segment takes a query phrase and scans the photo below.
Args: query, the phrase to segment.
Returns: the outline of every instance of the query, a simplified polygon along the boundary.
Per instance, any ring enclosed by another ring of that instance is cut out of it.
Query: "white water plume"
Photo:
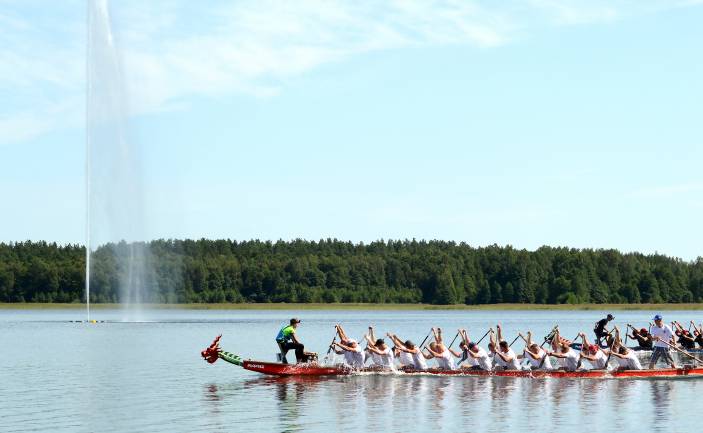
[[[120,302],[125,308],[124,320],[141,320],[141,304],[145,302],[158,302],[155,280],[149,266],[149,247],[145,241],[145,222],[143,176],[140,164],[140,148],[129,132],[126,90],[122,62],[113,30],[108,0],[87,0],[87,106],[86,115],[87,129],[86,180],[87,198],[86,259],[86,292],[88,300],[88,315],[90,315],[89,302]]]

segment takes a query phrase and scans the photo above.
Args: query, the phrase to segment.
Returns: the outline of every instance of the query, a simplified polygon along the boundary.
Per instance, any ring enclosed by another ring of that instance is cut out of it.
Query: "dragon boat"
[[[321,365],[315,361],[295,364],[287,364],[245,359],[238,355],[222,350],[219,346],[219,335],[209,347],[201,352],[201,356],[209,363],[214,363],[219,359],[238,366],[250,371],[275,376],[290,376],[313,377],[346,376],[357,374],[392,374],[413,376],[420,375],[448,376],[483,377],[552,378],[582,378],[615,379],[619,378],[634,379],[665,378],[703,378],[703,367],[697,367],[688,365],[678,368],[631,370],[579,370],[575,371],[553,370],[501,370],[491,371],[463,368],[452,370],[433,368],[421,371],[412,369],[400,368],[394,371],[382,370],[374,368],[353,369],[343,364],[331,365]]]

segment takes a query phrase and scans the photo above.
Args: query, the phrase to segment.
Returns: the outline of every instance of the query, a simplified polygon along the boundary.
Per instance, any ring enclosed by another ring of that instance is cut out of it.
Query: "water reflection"
[[[485,431],[503,431],[518,429],[544,429],[545,424],[576,429],[587,428],[594,431],[629,428],[634,420],[640,421],[650,410],[653,428],[657,429],[670,425],[672,393],[678,383],[667,381],[561,379],[482,378],[454,377],[402,377],[377,375],[329,379],[305,378],[262,378],[246,381],[244,388],[251,390],[256,389],[259,398],[265,394],[274,398],[276,423],[284,433],[305,430],[322,431],[314,426],[331,422],[340,430],[359,431],[411,431],[419,428],[446,431],[469,428]],[[206,401],[213,415],[219,415],[223,399],[216,385],[209,385],[206,389]]]

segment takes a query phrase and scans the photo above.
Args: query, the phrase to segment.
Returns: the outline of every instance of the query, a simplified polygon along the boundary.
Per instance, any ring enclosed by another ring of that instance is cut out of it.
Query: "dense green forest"
[[[146,250],[147,271],[141,280],[151,294],[148,302],[192,303],[209,302],[340,302],[466,304],[502,303],[596,303],[703,302],[703,257],[691,263],[661,255],[623,254],[616,250],[600,250],[542,247],[534,251],[518,250],[508,246],[471,247],[467,244],[441,241],[381,241],[357,244],[335,240],[279,242],[214,240],[158,240],[147,243],[105,245],[92,254],[91,302],[120,302],[119,286],[130,272],[127,258],[137,249]],[[0,302],[84,302],[85,251],[83,246],[38,242],[0,243]]]

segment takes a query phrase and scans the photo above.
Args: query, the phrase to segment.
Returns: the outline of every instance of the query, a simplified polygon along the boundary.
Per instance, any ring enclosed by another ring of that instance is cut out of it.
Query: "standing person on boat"
[[[520,363],[517,356],[506,341],[502,337],[502,330],[499,324],[496,326],[498,338],[498,347],[494,354],[496,365],[501,367],[506,370],[520,370],[521,368]]]
[[[670,343],[674,335],[673,331],[669,325],[663,323],[662,316],[658,314],[654,316],[654,325],[651,329],[650,333],[654,342],[653,352],[649,364],[649,369],[653,369],[655,366],[659,358],[663,357],[665,361],[669,363],[672,368],[677,368],[669,351],[669,345],[666,343]]]
[[[369,332],[365,337],[368,344],[366,350],[370,352],[373,364],[381,368],[395,370],[393,352],[383,339],[376,339],[373,328],[370,325]]]
[[[410,368],[420,371],[423,371],[427,369],[426,356],[412,341],[408,340],[403,342],[394,334],[387,334],[387,336],[394,342],[395,346],[400,352],[399,360],[400,358],[401,367]],[[404,355],[408,355],[408,357],[402,356]]]
[[[428,351],[431,356],[427,358],[434,358],[437,362],[439,368],[448,370],[452,370],[456,369],[453,357],[460,358],[462,354],[446,347],[443,342],[441,328],[431,328],[434,335],[435,341],[429,344]]]
[[[696,341],[694,337],[688,330],[684,329],[682,325],[679,322],[675,321],[673,323],[676,329],[675,334],[678,338],[677,342],[681,346],[686,350],[690,350],[695,349]]]
[[[537,344],[532,341],[532,334],[529,330],[526,338],[520,334],[519,335],[525,340],[526,344],[524,351],[525,357],[529,360],[529,365],[532,370],[553,370],[553,367],[549,358],[547,351],[543,349]]]
[[[556,357],[561,369],[568,371],[575,371],[579,368],[580,360],[580,355],[570,346],[569,341],[561,338],[559,333],[559,329],[557,327],[553,341],[553,351],[548,354],[550,356]]]
[[[646,328],[637,329],[628,324],[628,325],[632,330],[631,334],[628,335],[630,339],[636,340],[640,349],[645,350],[652,350],[653,346],[653,341],[651,336]]]
[[[607,366],[609,349],[601,349],[597,344],[590,344],[584,332],[579,334],[582,339],[582,351],[581,358],[587,360],[591,365],[593,370],[608,370],[608,364]],[[611,343],[612,346],[615,343]]]
[[[608,314],[605,318],[600,320],[596,322],[593,330],[596,338],[596,343],[599,347],[602,344],[601,339],[606,338],[611,334],[606,328],[609,322],[615,318],[612,314]]]
[[[285,356],[289,350],[295,350],[296,359],[298,363],[305,361],[304,346],[298,339],[296,334],[296,330],[301,321],[296,318],[292,318],[287,326],[282,327],[276,337],[276,341],[282,353],[282,362],[287,363]]]
[[[345,362],[348,365],[353,368],[363,368],[365,361],[365,355],[363,350],[356,340],[348,337],[345,333],[341,325],[335,325],[336,330],[340,338],[340,343],[334,343],[333,348],[336,353],[344,356]]]

